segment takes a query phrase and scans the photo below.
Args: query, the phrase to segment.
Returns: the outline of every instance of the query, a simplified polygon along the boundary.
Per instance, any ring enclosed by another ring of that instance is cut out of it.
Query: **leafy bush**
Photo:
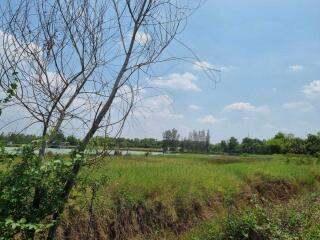
[[[243,212],[230,215],[226,218],[225,222],[224,235],[222,238],[223,239],[245,240],[256,239],[268,239],[268,235],[270,235],[270,230],[272,227],[268,219],[264,213],[258,208],[251,210],[247,210]]]
[[[16,156],[15,154],[11,154],[6,152],[5,150],[5,146],[3,142],[0,139],[0,164],[2,163],[6,164],[10,164]]]
[[[201,234],[198,233],[196,236],[192,236],[192,240],[256,240],[262,239],[267,240],[271,240],[275,239],[280,240],[305,239],[312,240],[316,240],[320,239],[320,227],[319,223],[320,215],[320,194],[316,193],[312,193],[292,200],[290,202],[275,204],[277,203],[272,203],[268,206],[255,205],[249,209],[234,211],[225,218],[224,220],[214,224],[207,224],[201,227]]]
[[[58,159],[53,159],[41,161],[39,157],[35,154],[35,146],[24,146],[19,157],[15,156],[14,162],[6,166],[7,170],[0,175],[0,235],[9,238],[18,233],[22,234],[28,237],[36,231],[42,230],[51,226],[50,217],[62,204],[61,193],[64,185],[70,175],[69,175],[72,162]]]

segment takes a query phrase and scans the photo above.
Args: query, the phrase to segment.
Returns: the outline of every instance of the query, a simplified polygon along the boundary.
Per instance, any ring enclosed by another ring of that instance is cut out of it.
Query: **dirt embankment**
[[[253,186],[253,188],[257,193],[259,197],[263,200],[274,201],[284,201],[288,200],[298,192],[297,188],[295,185],[288,181],[282,180],[276,180],[272,181],[262,182]]]
[[[130,208],[122,208],[121,206],[107,215],[93,215],[90,222],[90,216],[84,216],[72,211],[71,209],[68,209],[67,218],[63,220],[58,230],[58,239],[102,239],[100,240],[115,239],[119,240],[128,239],[137,235],[141,235],[153,233],[155,231],[167,230],[171,231],[175,234],[185,231],[190,226],[198,220],[205,218],[203,208],[205,208],[195,200],[189,206],[185,206],[177,200],[173,208],[165,207],[162,203],[155,203],[153,207],[146,207],[144,204],[140,203]]]
[[[223,208],[226,202],[223,196],[219,196],[206,204],[201,204],[195,199],[188,203],[184,203],[182,199],[177,198],[172,206],[166,206],[159,202],[154,203],[152,207],[146,207],[143,203],[139,203],[130,207],[124,207],[119,200],[117,208],[105,213],[100,212],[91,216],[91,221],[89,215],[85,215],[71,209],[67,209],[66,217],[62,222],[58,230],[58,239],[76,239],[119,240],[130,239],[138,235],[147,235],[156,232],[169,231],[177,235],[183,232],[201,220],[214,216],[220,211],[224,211]],[[261,202],[280,201],[287,201],[299,192],[296,185],[286,180],[272,180],[262,181],[248,182],[247,188],[241,193],[233,197],[232,201],[228,203],[237,208],[250,204],[253,196]]]

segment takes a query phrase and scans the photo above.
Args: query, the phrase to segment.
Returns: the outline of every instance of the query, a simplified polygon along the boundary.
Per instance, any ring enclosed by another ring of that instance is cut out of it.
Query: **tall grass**
[[[287,157],[279,155],[271,156],[240,156],[198,155],[165,155],[163,156],[127,156],[115,157],[111,159],[105,159],[97,166],[93,168],[87,168],[82,172],[82,176],[86,175],[93,178],[97,178],[103,175],[107,175],[111,180],[108,184],[100,189],[99,194],[108,198],[118,191],[124,191],[135,201],[143,201],[150,199],[155,201],[170,202],[177,196],[192,198],[196,198],[200,201],[213,197],[218,193],[237,193],[248,183],[248,179],[256,176],[273,179],[285,179],[300,184],[314,184],[316,176],[320,176],[320,165],[313,164],[305,165],[299,165],[293,162],[286,161]]]

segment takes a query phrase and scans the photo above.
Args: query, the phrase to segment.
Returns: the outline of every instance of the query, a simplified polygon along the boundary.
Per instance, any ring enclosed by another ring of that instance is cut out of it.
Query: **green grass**
[[[241,190],[247,183],[248,178],[258,175],[273,179],[286,179],[298,184],[313,184],[315,181],[315,176],[320,176],[320,165],[299,165],[295,163],[286,163],[286,157],[282,156],[229,156],[187,155],[166,155],[149,157],[139,156],[117,157],[105,160],[96,167],[90,169],[86,169],[81,173],[97,179],[104,174],[111,178],[111,182],[100,190],[101,194],[116,191],[120,189],[124,190],[137,201],[152,197],[154,200],[169,201],[177,195],[193,196],[199,198],[213,196],[218,193],[233,192],[235,193]]]
[[[249,207],[243,209],[230,211],[219,218],[215,218],[208,220],[202,222],[190,230],[178,238],[182,240],[221,240],[232,239],[236,240],[265,239],[273,239],[284,240],[295,239],[320,240],[320,227],[319,223],[320,213],[320,193],[306,193],[306,194],[298,196],[286,202],[269,203],[264,205],[255,204]]]
[[[189,240],[209,239],[217,233],[223,231],[224,223],[220,221],[225,215],[240,193],[248,190],[252,184],[270,180],[285,180],[296,186],[299,190],[317,188],[320,177],[320,165],[315,158],[304,156],[291,156],[275,155],[269,156],[247,155],[238,156],[191,154],[178,154],[172,155],[145,156],[141,155],[121,156],[106,158],[91,166],[84,167],[81,171],[77,185],[72,194],[68,208],[71,212],[65,212],[64,218],[68,225],[77,225],[71,217],[77,215],[76,221],[82,218],[83,227],[87,227],[88,219],[88,209],[92,195],[91,187],[95,186],[97,193],[93,205],[95,214],[103,226],[108,226],[113,222],[119,223],[115,234],[129,234],[121,237],[128,240],[135,236],[135,239],[178,239],[175,234],[179,232],[181,237]],[[149,229],[144,234],[139,235],[141,224],[143,229]],[[5,171],[4,165],[0,165],[0,170]],[[215,217],[209,218],[214,210]],[[216,211],[217,205],[223,211]],[[157,207],[161,205],[161,210],[157,212]],[[180,234],[185,231],[189,232],[185,235]],[[72,238],[80,238],[84,236],[74,236]],[[194,228],[193,227],[200,222],[202,223]],[[198,215],[197,209],[202,213]],[[186,229],[182,229],[185,224]],[[204,214],[207,210],[208,214]]]
[[[195,223],[202,221],[195,216],[194,203],[205,211],[212,208],[212,203],[218,202],[225,211],[229,208],[235,198],[252,184],[270,180],[284,180],[296,186],[302,193],[304,189],[317,188],[320,174],[320,166],[315,159],[305,156],[289,156],[277,155],[267,156],[245,155],[241,156],[180,154],[180,155],[140,156],[120,156],[104,159],[97,165],[83,169],[79,177],[90,182],[98,182],[107,177],[108,182],[100,185],[94,205],[96,212],[101,214],[107,219],[112,219],[126,224],[128,216],[136,217],[137,206],[141,206],[148,211],[152,212],[160,202],[166,209],[164,218],[174,219],[170,223],[180,222]],[[87,209],[91,195],[88,187],[82,192],[77,187],[73,193],[76,198],[71,204],[79,207],[80,211]],[[217,217],[202,223],[201,231],[211,232],[221,229],[221,222],[217,222]],[[169,237],[170,231],[155,228],[150,232],[156,232],[168,239],[176,239],[176,237]],[[143,234],[139,239],[160,239],[153,235],[146,238]],[[133,220],[130,224],[135,224],[136,220]],[[193,239],[203,239],[197,237]],[[120,229],[126,226],[124,224]]]

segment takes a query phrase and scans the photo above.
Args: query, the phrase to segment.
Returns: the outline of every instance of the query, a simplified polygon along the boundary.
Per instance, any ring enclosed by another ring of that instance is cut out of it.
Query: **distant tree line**
[[[246,137],[240,143],[236,138],[232,137],[226,141],[224,140],[217,144],[211,145],[210,151],[216,153],[243,154],[241,153],[256,154],[289,154],[287,153],[296,154],[309,154],[311,155],[320,154],[320,133],[316,134],[310,134],[304,139],[297,137],[292,134],[277,133],[274,137],[268,140],[258,140],[260,139]]]
[[[250,154],[307,154],[313,155],[320,154],[320,133],[314,134],[309,134],[305,139],[297,137],[292,134],[277,133],[273,138],[266,140],[262,140],[255,138],[245,137],[241,142],[233,136],[228,140],[223,140],[216,144],[210,144],[210,132],[205,130],[197,131],[191,131],[187,137],[182,138],[176,129],[171,129],[163,132],[163,139],[159,140],[152,138],[146,138],[142,139],[114,138],[97,136],[92,139],[90,143],[92,147],[102,147],[111,149],[140,148],[154,150],[161,150],[165,152],[200,153],[233,154],[241,154],[245,153]],[[29,143],[35,140],[40,140],[39,136],[33,135],[12,133],[4,134],[0,134],[0,141],[7,145],[19,145]],[[57,132],[51,139],[48,145],[51,147],[59,147],[65,143],[70,146],[76,146],[80,141],[74,136],[66,136],[61,132]]]
[[[95,136],[91,141],[91,147],[105,147],[111,149],[118,149],[135,148],[155,150],[160,150],[164,152],[186,152],[195,153],[210,152],[210,136],[209,131],[194,131],[188,134],[189,136],[181,139],[180,135],[175,128],[164,131],[162,135],[164,139],[159,140],[152,138],[148,138],[140,139],[136,138],[132,139],[124,138],[118,138],[116,139],[107,137]]]
[[[219,143],[215,144],[210,144],[210,131],[192,131],[187,138],[180,139],[180,136],[176,129],[168,130],[163,133],[163,138],[162,145],[164,150],[194,153],[240,154],[246,153],[249,154],[299,154],[320,155],[320,133],[314,134],[308,134],[307,138],[303,139],[295,136],[292,134],[277,133],[274,137],[268,140],[262,140],[255,138],[245,137],[241,142],[233,136],[228,140],[223,140]]]
[[[171,152],[175,152],[180,151],[178,152],[195,153],[202,153],[209,152],[210,150],[210,134],[208,130],[195,131],[195,130],[189,133],[188,137],[186,137],[182,139],[180,139],[180,135],[176,129],[172,129],[170,130],[166,130],[163,134],[162,147],[164,152],[171,151]]]
[[[136,148],[153,149],[161,149],[162,147],[162,141],[152,138],[148,138],[140,139],[136,138],[132,139],[126,138],[114,138],[97,136],[90,141],[90,145],[94,147],[106,147],[110,149]]]
[[[14,133],[2,134],[4,133],[0,134],[0,141],[4,143],[6,145],[18,145],[30,143],[35,140],[39,139],[39,137],[35,135],[20,134],[16,133]]]
[[[13,146],[17,145],[28,144],[32,142],[32,141],[36,141],[41,139],[40,136],[30,134],[16,133],[11,133],[5,134],[1,133],[0,136],[0,141],[4,143],[7,146],[13,145]],[[48,144],[49,147],[59,147],[62,145],[76,146],[77,145],[79,141],[76,137],[72,135],[70,136],[65,136],[61,131],[57,131],[51,138]]]

